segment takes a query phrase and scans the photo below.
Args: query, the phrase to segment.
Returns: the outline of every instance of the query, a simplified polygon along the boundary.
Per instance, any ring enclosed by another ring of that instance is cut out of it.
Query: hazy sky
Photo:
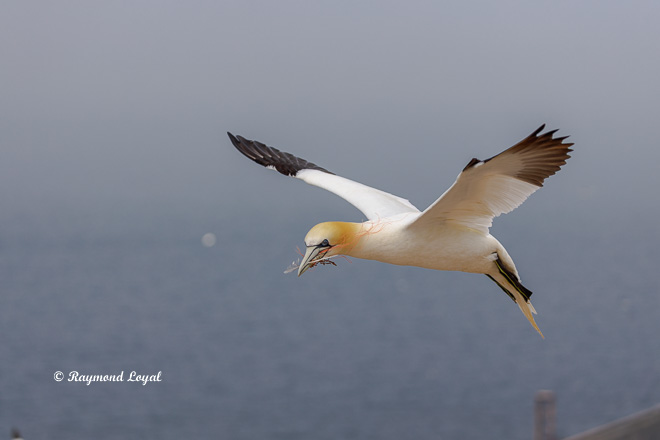
[[[0,3],[0,193],[7,211],[31,213],[47,205],[102,207],[114,204],[215,204],[229,210],[249,209],[316,210],[326,206],[341,219],[360,219],[360,213],[331,195],[265,172],[233,151],[224,132],[231,131],[292,152],[340,174],[404,196],[422,209],[441,194],[471,157],[486,158],[513,144],[543,123],[570,136],[577,149],[565,170],[550,180],[540,202],[564,210],[618,204],[617,213],[635,211],[635,216],[658,215],[659,151],[655,126],[660,103],[660,59],[657,55],[660,12],[657,2],[323,2],[30,2],[8,1]]]
[[[0,242],[8,262],[14,257],[8,239],[24,243],[59,234],[111,234],[110,244],[139,230],[155,227],[161,240],[200,239],[205,232],[216,232],[221,264],[206,265],[211,297],[242,300],[243,291],[257,294],[247,298],[268,312],[275,288],[285,293],[313,291],[319,279],[355,285],[344,300],[392,279],[451,299],[456,291],[478,293],[466,299],[514,307],[487,279],[398,268],[379,280],[375,264],[364,262],[296,279],[282,275],[309,227],[323,220],[361,220],[362,214],[338,197],[254,165],[233,149],[226,135],[227,130],[299,155],[336,173],[407,198],[422,210],[443,192],[472,157],[487,158],[514,144],[544,123],[576,143],[569,163],[521,208],[494,223],[493,231],[507,248],[538,299],[539,322],[546,336],[565,332],[570,340],[548,337],[545,346],[516,310],[514,323],[528,331],[520,348],[533,366],[544,363],[546,346],[564,354],[543,367],[567,386],[584,379],[584,389],[602,391],[607,381],[629,376],[631,371],[657,378],[658,361],[631,370],[635,359],[615,359],[622,347],[626,356],[655,355],[659,283],[657,277],[660,205],[660,147],[657,134],[660,111],[660,1],[329,1],[70,1],[42,2],[6,0],[0,2]],[[640,392],[631,387],[621,408],[632,411],[651,404],[656,391],[650,386]],[[608,393],[566,396],[562,408],[580,408]],[[13,297],[30,327],[35,316],[29,298],[18,291]],[[144,316],[132,309],[142,329],[165,322],[160,315]],[[208,306],[208,324],[222,330],[222,309]],[[239,292],[224,292],[223,270],[238,278]],[[591,382],[601,366],[609,362],[618,375]],[[572,346],[590,362],[582,372],[571,352],[561,349]],[[158,265],[153,276],[156,288],[169,280]],[[25,278],[50,285],[40,272],[26,272]],[[25,254],[38,260],[42,248],[26,246]],[[30,379],[31,392],[37,396],[43,383]],[[45,302],[36,313],[58,315]],[[501,344],[487,346],[494,353],[509,353]],[[202,305],[192,293],[180,303]],[[336,316],[352,306],[338,301]],[[468,314],[455,314],[471,330]],[[509,415],[519,421],[519,412],[497,407]],[[175,218],[187,224],[158,226]],[[178,314],[179,300],[165,304]],[[434,340],[430,353],[444,355]],[[59,408],[39,398],[40,408]],[[547,386],[542,373],[533,386]],[[101,272],[114,280],[110,265]],[[423,361],[427,352],[411,350]],[[284,313],[274,322],[289,322]]]

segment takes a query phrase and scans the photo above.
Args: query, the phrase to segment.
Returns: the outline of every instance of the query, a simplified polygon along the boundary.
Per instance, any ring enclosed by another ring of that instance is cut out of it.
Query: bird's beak
[[[300,264],[298,271],[298,276],[301,276],[305,271],[311,267],[316,259],[319,258],[319,254],[324,250],[329,248],[325,246],[309,246],[306,248],[306,252]]]

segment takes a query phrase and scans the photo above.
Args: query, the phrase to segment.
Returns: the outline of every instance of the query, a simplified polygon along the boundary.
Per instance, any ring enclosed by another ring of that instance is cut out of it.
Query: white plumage
[[[540,134],[544,125],[529,136],[505,151],[485,161],[472,159],[460,174],[453,185],[429,207],[422,212],[405,199],[336,175],[312,163],[258,142],[228,134],[235,147],[249,158],[262,165],[329,191],[343,198],[364,213],[368,220],[362,223],[340,222],[326,222],[314,226],[305,237],[306,252],[298,271],[301,276],[307,269],[338,255],[345,255],[399,265],[415,266],[439,270],[450,270],[485,274],[499,285],[519,306],[534,328],[541,333],[532,316],[535,311],[529,299],[532,293],[522,285],[515,265],[505,249],[489,232],[493,218],[513,210],[521,204],[534,192],[541,187],[545,179],[559,170],[569,157],[571,143],[563,143],[566,137],[552,138],[556,130]]]

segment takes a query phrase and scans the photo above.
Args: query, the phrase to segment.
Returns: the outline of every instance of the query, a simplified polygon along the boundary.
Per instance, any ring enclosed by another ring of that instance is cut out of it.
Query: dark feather
[[[230,140],[237,150],[250,159],[259,164],[266,167],[272,167],[282,174],[289,176],[296,176],[299,170],[308,169],[312,169],[332,174],[331,172],[315,164],[290,154],[256,141],[246,139],[241,136],[235,136],[228,132]]]
[[[546,125],[543,124],[529,136],[510,148],[499,154],[484,161],[484,163],[505,155],[517,155],[522,159],[524,166],[517,175],[513,176],[521,180],[537,186],[542,187],[545,179],[557,172],[570,156],[568,153],[572,151],[571,147],[574,143],[562,143],[568,136],[553,138],[554,133],[558,130],[552,130],[539,135]],[[479,162],[473,159],[468,166],[475,164]]]

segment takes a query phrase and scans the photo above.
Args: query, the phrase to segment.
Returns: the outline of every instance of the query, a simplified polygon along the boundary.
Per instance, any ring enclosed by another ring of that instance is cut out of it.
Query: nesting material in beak
[[[323,246],[320,245],[316,246],[307,246],[305,254],[300,264],[298,271],[298,276],[300,276],[308,269],[314,266],[316,261],[321,258],[325,250],[329,249],[329,246]]]

